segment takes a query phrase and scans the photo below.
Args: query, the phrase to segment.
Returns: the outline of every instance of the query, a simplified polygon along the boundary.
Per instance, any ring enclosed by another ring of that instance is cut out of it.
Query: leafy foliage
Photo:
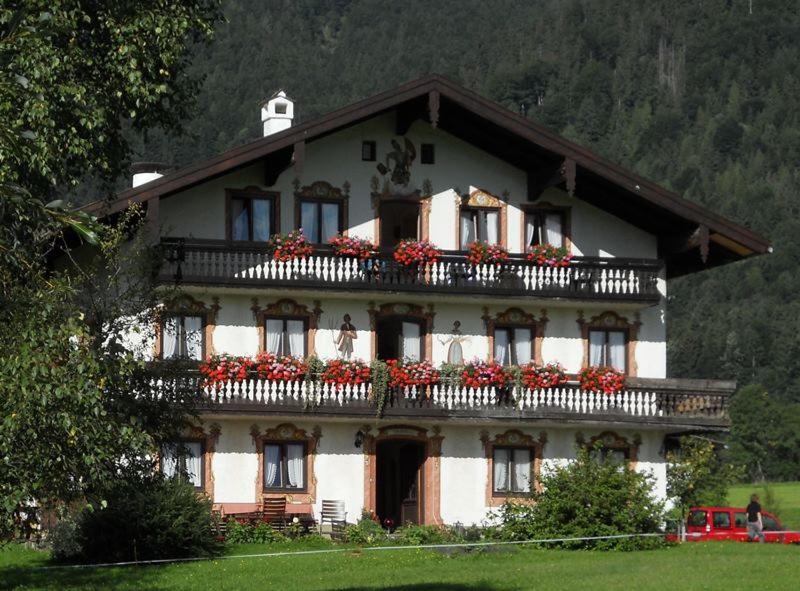
[[[240,543],[272,543],[285,541],[288,539],[282,533],[278,531],[269,524],[264,522],[254,525],[247,523],[240,523],[233,519],[229,519],[226,524],[225,537],[226,542],[235,544]]]

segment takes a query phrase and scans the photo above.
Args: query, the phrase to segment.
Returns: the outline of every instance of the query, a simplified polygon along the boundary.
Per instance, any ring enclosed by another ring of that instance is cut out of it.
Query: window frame
[[[376,341],[374,358],[379,360],[378,353],[378,332],[381,324],[389,321],[393,321],[399,323],[400,331],[398,334],[400,354],[397,359],[401,360],[406,358],[405,352],[402,351],[403,343],[402,324],[405,322],[418,325],[420,329],[419,342],[420,340],[420,349],[419,362],[427,361],[426,355],[427,351],[426,342],[428,334],[428,321],[424,318],[416,316],[397,314],[386,314],[378,317],[375,322],[375,337]]]
[[[530,334],[530,341],[531,359],[526,363],[534,362],[536,358],[536,349],[537,327],[535,324],[520,324],[496,323],[493,327],[492,337],[493,335],[491,358],[496,361],[495,349],[496,347],[496,335],[498,330],[504,330],[509,332],[509,343],[511,347],[511,354],[515,356],[514,347],[514,334],[516,329],[528,330]],[[519,365],[518,359],[511,362],[510,358],[508,363],[503,366]]]
[[[535,488],[534,462],[536,453],[534,448],[522,445],[492,445],[492,497],[523,497],[532,494]],[[513,458],[513,450],[526,450],[529,454],[529,491],[515,490],[516,471],[514,469],[515,464]],[[509,474],[511,487],[508,491],[497,490],[497,484],[495,480],[496,450],[506,450],[510,451],[507,466],[507,473]]]
[[[303,346],[304,348],[303,355],[298,358],[305,359],[309,356],[309,320],[308,316],[290,315],[264,314],[261,318],[261,325],[263,328],[262,351],[268,351],[267,346],[268,333],[267,328],[267,320],[279,320],[283,321],[283,326],[281,347],[281,351],[285,351],[286,347],[286,340],[288,337],[288,328],[287,321],[294,320],[303,322]],[[289,353],[282,352],[277,355],[289,355]]]
[[[377,158],[377,142],[374,140],[362,140],[361,151],[361,162],[375,162]],[[365,154],[365,149],[369,150],[369,154]]]
[[[544,202],[542,203],[527,203],[521,204],[520,208],[522,211],[521,220],[520,239],[521,249],[524,253],[531,245],[527,244],[526,239],[526,227],[530,217],[536,215],[559,214],[561,217],[561,221],[563,244],[568,253],[572,253],[571,214],[571,207],[556,205]]]
[[[459,209],[457,221],[458,235],[458,250],[464,252],[467,250],[466,245],[462,245],[461,219],[464,213],[471,212],[477,213],[486,212],[497,212],[497,232],[498,240],[495,244],[499,246],[504,246],[502,229],[503,225],[502,218],[503,212],[501,207],[486,207],[470,206],[462,204]],[[475,241],[489,244],[485,238],[482,238],[476,234]],[[480,231],[480,223],[476,226]]]
[[[206,334],[207,322],[207,314],[198,312],[188,313],[180,311],[167,311],[160,317],[159,336],[159,350],[158,352],[160,360],[182,360],[205,361],[207,352]],[[181,326],[185,336],[185,326],[182,320],[188,317],[195,317],[200,318],[201,322],[200,332],[201,336],[201,355],[199,360],[194,360],[187,356],[176,356],[168,358],[164,358],[164,338],[166,330],[166,322],[168,318],[173,318],[175,317],[181,318]]]
[[[313,204],[318,208],[317,225],[316,231],[321,239],[322,237],[322,227],[323,223],[322,214],[322,204],[334,204],[338,206],[337,227],[337,234],[344,234],[346,229],[345,224],[345,203],[344,199],[325,197],[306,197],[296,196],[295,229],[302,230],[302,207],[304,203],[309,203]],[[309,235],[304,232],[304,234],[311,244],[318,245],[328,244],[324,241],[315,242],[310,239]]]
[[[253,200],[266,200],[271,202],[271,217],[269,225],[269,236],[279,233],[280,229],[280,193],[272,191],[265,191],[251,187],[244,189],[226,189],[225,215],[226,221],[225,235],[228,242],[265,244],[263,240],[253,240],[253,225],[252,204]],[[233,211],[232,202],[236,199],[246,200],[248,212],[248,240],[237,240],[233,238]]]
[[[624,338],[624,367],[620,370],[627,375],[629,374],[629,359],[630,331],[624,328],[606,327],[589,327],[587,336],[589,351],[589,361],[588,366],[591,366],[591,346],[592,340],[591,336],[593,332],[600,332],[605,333],[604,352],[603,356],[604,358],[602,365],[608,367],[612,367],[610,360],[610,351],[609,334],[613,332],[622,334]]]
[[[428,143],[420,143],[420,164],[425,165],[431,165],[435,164],[436,157],[435,156],[435,152],[436,152],[434,143],[426,142]]]
[[[192,485],[195,491],[205,491],[206,479],[206,455],[207,449],[206,440],[201,438],[180,438],[167,444],[173,444],[177,446],[183,445],[189,443],[199,443],[200,447],[200,481],[199,485]],[[162,450],[159,461],[159,469],[163,475],[164,472],[164,455]],[[184,477],[180,475],[180,471],[176,471],[180,478]],[[187,457],[185,455],[180,455],[177,457]],[[176,453],[178,448],[176,447]]]
[[[307,441],[303,440],[289,440],[261,439],[261,450],[262,492],[292,493],[296,493],[300,494],[308,492],[309,480],[308,475],[309,457],[309,446]],[[303,487],[290,487],[286,486],[270,487],[266,486],[266,452],[265,450],[267,445],[278,445],[281,451],[280,458],[281,483],[288,481],[288,471],[286,445],[301,445],[303,449],[302,460]]]

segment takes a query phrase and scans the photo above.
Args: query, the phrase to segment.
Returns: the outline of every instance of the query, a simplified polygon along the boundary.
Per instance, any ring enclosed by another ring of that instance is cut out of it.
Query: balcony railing
[[[515,254],[501,269],[491,265],[470,265],[463,253],[448,253],[435,263],[412,270],[396,262],[390,251],[381,251],[374,260],[368,261],[337,257],[330,250],[320,249],[307,259],[284,262],[273,261],[263,245],[241,244],[222,241],[163,239],[162,244],[165,248],[165,260],[160,276],[163,281],[231,286],[305,288],[319,288],[435,292],[451,294],[527,296],[656,302],[661,298],[657,288],[657,278],[663,266],[662,261],[646,259],[575,257],[567,268],[540,267]]]
[[[227,383],[215,388],[203,387],[198,371],[187,370],[157,378],[154,384],[156,388],[184,388],[202,393],[204,410],[215,412],[249,412],[281,414],[311,413],[319,415],[408,417],[488,419],[503,418],[547,419],[693,425],[707,427],[723,427],[728,425],[728,401],[736,383],[723,381],[628,378],[623,390],[612,395],[582,391],[576,382],[569,382],[561,387],[539,390],[520,387],[504,388],[465,388],[456,381],[444,380],[436,386],[390,389],[380,410],[368,384],[337,387],[329,384],[273,381],[253,377],[240,382]]]

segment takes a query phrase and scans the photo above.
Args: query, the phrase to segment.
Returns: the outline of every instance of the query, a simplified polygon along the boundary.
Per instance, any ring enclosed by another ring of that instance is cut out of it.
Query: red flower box
[[[468,246],[468,254],[467,259],[473,265],[486,264],[491,265],[500,266],[507,262],[509,258],[509,254],[506,248],[499,245],[480,242],[471,242]]]
[[[527,388],[534,389],[543,389],[552,388],[563,384],[567,382],[567,377],[564,369],[559,363],[552,363],[542,366],[538,366],[533,363],[529,363],[520,367],[522,384]]]
[[[424,361],[415,361],[387,360],[386,362],[389,368],[389,387],[393,388],[397,387],[430,386],[439,383],[441,377],[439,371],[434,368],[430,362]]]
[[[362,261],[372,259],[377,253],[376,246],[370,241],[366,239],[356,238],[339,235],[330,239],[329,243],[332,247],[335,255],[341,257],[357,258]]]
[[[358,385],[370,382],[371,374],[370,367],[360,360],[344,360],[336,359],[328,362],[321,376],[321,382],[335,385],[337,389],[341,389],[344,385]]]
[[[407,267],[418,266],[435,263],[442,255],[442,251],[427,240],[420,241],[412,239],[404,239],[396,247],[393,254],[395,260],[399,263]]]
[[[579,381],[581,390],[600,393],[611,394],[617,393],[623,389],[625,382],[625,374],[622,372],[611,367],[603,366],[591,366],[581,370],[579,374]]]
[[[572,256],[565,247],[559,247],[549,244],[540,244],[529,247],[526,256],[527,260],[533,262],[538,266],[561,267],[565,267],[569,266]]]
[[[247,378],[248,374],[253,368],[254,364],[253,360],[247,357],[223,354],[211,357],[206,361],[200,364],[199,371],[204,378],[201,386],[215,388],[229,382],[241,382]]]
[[[298,381],[304,378],[308,370],[307,365],[302,360],[289,355],[285,356],[278,356],[272,353],[267,352],[263,352],[258,354],[255,360],[256,369],[258,377],[262,379],[277,381],[290,382]]]
[[[272,252],[272,256],[273,260],[284,262],[296,259],[305,259],[313,253],[313,247],[299,229],[286,234],[278,234],[271,236],[267,244],[268,249]]]
[[[464,387],[473,388],[478,388],[490,386],[501,388],[508,385],[511,378],[503,366],[495,362],[488,362],[476,360],[465,365],[461,373],[461,382]]]

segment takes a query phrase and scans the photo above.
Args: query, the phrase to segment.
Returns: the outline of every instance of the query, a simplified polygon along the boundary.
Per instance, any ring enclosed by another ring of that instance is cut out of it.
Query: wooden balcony
[[[328,384],[272,381],[252,377],[239,383],[228,383],[218,388],[203,388],[199,373],[195,369],[163,374],[154,380],[154,389],[184,388],[201,394],[203,411],[224,414],[232,413],[353,417],[375,418],[378,414],[388,419],[490,419],[553,420],[566,422],[627,423],[642,425],[717,429],[729,426],[728,403],[736,383],[724,381],[630,378],[621,392],[611,395],[582,391],[576,382],[569,382],[561,387],[543,390],[523,388],[466,388],[451,380],[426,388],[390,389],[383,408],[379,409],[368,385],[336,387]]]
[[[660,300],[656,282],[664,263],[660,260],[586,257],[575,257],[568,268],[540,267],[515,254],[502,268],[487,265],[471,266],[463,253],[449,252],[436,263],[412,270],[396,263],[390,251],[382,251],[373,261],[362,261],[334,256],[330,250],[320,248],[308,259],[283,262],[273,261],[263,245],[220,241],[173,239],[163,239],[164,261],[160,276],[161,281],[189,284],[250,287],[256,288],[277,287],[283,288],[411,292],[495,296],[517,296],[654,303]]]

